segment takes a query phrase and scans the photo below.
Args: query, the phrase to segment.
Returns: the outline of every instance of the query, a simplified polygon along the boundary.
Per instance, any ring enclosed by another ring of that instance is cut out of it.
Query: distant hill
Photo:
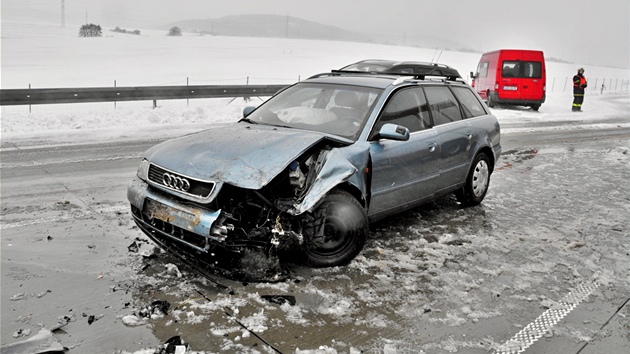
[[[463,44],[441,38],[406,33],[402,33],[398,36],[386,35],[375,33],[364,33],[349,31],[335,26],[327,25],[294,17],[277,15],[269,15],[250,14],[246,15],[237,15],[211,19],[199,19],[183,20],[163,25],[157,29],[167,30],[175,26],[179,27],[183,32],[192,32],[215,35],[249,37],[267,37],[348,41],[413,46],[425,48],[436,48],[446,50],[472,51]]]
[[[201,19],[177,21],[160,27],[160,29],[167,29],[176,26],[186,32],[196,32],[208,34],[231,36],[256,37],[304,38],[305,39],[322,39],[326,38],[334,40],[342,40],[361,37],[360,35],[334,26],[324,25],[314,22],[298,18],[278,15],[255,15],[239,15],[229,16],[213,19]]]

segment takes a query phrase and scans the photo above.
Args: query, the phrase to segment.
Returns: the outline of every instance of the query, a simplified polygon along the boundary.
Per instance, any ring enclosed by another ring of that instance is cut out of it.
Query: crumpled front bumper
[[[215,226],[215,222],[221,217],[221,210],[214,211],[206,210],[183,204],[166,195],[148,188],[148,184],[136,176],[129,185],[127,191],[127,197],[131,204],[134,220],[145,233],[153,239],[156,235],[182,243],[199,251],[207,252],[214,243],[223,241],[225,237],[220,227]]]

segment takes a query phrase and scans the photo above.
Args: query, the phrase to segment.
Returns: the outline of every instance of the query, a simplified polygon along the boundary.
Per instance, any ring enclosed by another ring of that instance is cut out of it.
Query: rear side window
[[[502,76],[509,78],[542,78],[542,69],[541,62],[525,61],[504,61],[502,68]]]
[[[464,114],[465,118],[469,118],[483,115],[487,114],[483,106],[477,97],[470,89],[463,87],[453,87],[453,92],[459,101],[461,105],[463,114]]]
[[[433,119],[434,125],[439,125],[462,120],[463,118],[460,107],[451,90],[447,87],[425,87],[425,91]]]

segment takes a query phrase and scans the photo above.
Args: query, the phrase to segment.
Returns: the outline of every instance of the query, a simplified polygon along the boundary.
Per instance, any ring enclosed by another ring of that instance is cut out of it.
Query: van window
[[[458,121],[463,119],[463,117],[458,103],[450,89],[447,87],[441,87],[436,86],[432,87],[425,87],[425,91],[429,105],[433,120],[435,126],[452,122]]]
[[[480,62],[478,66],[477,73],[478,71],[478,77],[483,78],[487,77],[488,72],[489,62]]]
[[[386,105],[374,128],[374,132],[378,132],[383,125],[387,123],[400,125],[408,128],[410,132],[419,131],[430,127],[430,119],[425,97],[420,87],[413,87],[400,90],[396,92]]]
[[[502,77],[511,78],[542,78],[541,62],[519,61],[504,61],[502,69]]]
[[[487,114],[481,103],[477,97],[470,89],[463,87],[453,87],[453,92],[461,104],[462,108],[465,118],[469,118],[483,115]]]

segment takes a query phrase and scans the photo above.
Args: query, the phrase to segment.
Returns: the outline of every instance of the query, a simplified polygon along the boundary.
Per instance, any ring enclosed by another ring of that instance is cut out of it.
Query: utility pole
[[[61,0],[61,27],[65,27],[65,0]]]
[[[289,16],[288,13],[286,18],[285,33],[285,37],[288,38],[289,36]]]

